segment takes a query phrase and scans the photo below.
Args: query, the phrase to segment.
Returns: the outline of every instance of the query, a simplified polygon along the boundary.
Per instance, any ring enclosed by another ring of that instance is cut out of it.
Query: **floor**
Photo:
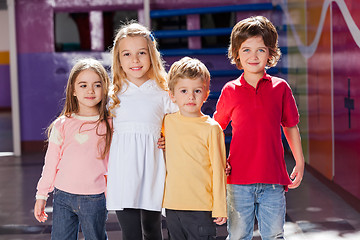
[[[51,221],[51,200],[50,198],[48,209],[50,220],[42,224],[37,222],[33,216],[34,197],[36,185],[41,173],[44,153],[32,153],[25,154],[21,157],[16,157],[1,153],[11,151],[11,144],[7,143],[10,138],[8,130],[11,123],[6,122],[10,117],[1,112],[0,117],[0,240],[30,240],[34,239],[41,240],[50,239]],[[302,184],[297,190],[290,190],[287,194],[287,218],[285,226],[285,237],[289,240],[326,240],[345,239],[360,240],[360,213],[349,205],[329,188],[308,172],[306,171]],[[109,239],[121,239],[121,232],[116,220],[114,213],[110,212],[107,227]],[[225,239],[226,235],[226,226],[220,226],[218,229],[218,235],[217,239]],[[292,168],[293,161],[290,155],[286,155],[289,168]],[[254,231],[254,239],[260,239],[258,231]],[[167,229],[163,228],[164,238],[168,240],[166,230]],[[166,223],[164,218],[164,228]],[[82,234],[79,239],[83,239]]]

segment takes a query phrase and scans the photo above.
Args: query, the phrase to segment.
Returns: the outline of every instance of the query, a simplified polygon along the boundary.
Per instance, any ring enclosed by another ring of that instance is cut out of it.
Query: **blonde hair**
[[[267,67],[274,67],[277,63],[280,58],[281,54],[280,50],[278,46],[278,35],[276,29],[272,23],[265,17],[261,16],[256,16],[247,18],[239,22],[233,27],[230,39],[230,44],[228,50],[228,56],[231,61],[231,63],[236,65],[238,69],[243,69],[239,57],[239,50],[243,42],[252,37],[261,36],[263,40],[265,45],[269,50],[269,58],[267,62]]]
[[[122,26],[118,31],[114,40],[113,46],[111,51],[113,58],[112,66],[111,67],[113,80],[113,84],[112,89],[110,95],[112,102],[109,107],[110,111],[120,105],[120,101],[117,95],[121,91],[125,84],[129,84],[126,79],[126,74],[123,70],[121,66],[120,59],[119,44],[121,40],[127,37],[134,37],[141,36],[146,39],[150,58],[151,65],[149,70],[148,75],[150,79],[154,79],[157,83],[163,90],[167,90],[166,73],[163,60],[157,48],[157,43],[150,31],[144,26],[136,22],[131,22]]]
[[[200,78],[203,83],[208,97],[210,90],[210,74],[207,68],[200,60],[193,58],[187,57],[183,57],[183,58],[173,63],[168,73],[167,77],[169,90],[170,90],[173,95],[174,93],[175,85],[176,85],[179,79],[183,79],[186,78],[191,79],[195,79]]]
[[[62,111],[55,121],[53,121],[47,130],[48,138],[53,127],[57,119],[63,116],[70,118],[73,113],[78,113],[80,109],[79,108],[79,104],[76,96],[74,96],[75,87],[75,83],[77,78],[81,72],[88,69],[93,71],[100,77],[101,81],[101,85],[103,90],[103,94],[101,100],[98,104],[99,118],[96,122],[96,131],[99,136],[103,136],[105,139],[105,147],[101,153],[101,157],[104,158],[108,152],[110,148],[111,141],[112,135],[112,128],[109,123],[109,112],[106,107],[109,90],[110,80],[108,74],[105,69],[100,62],[94,59],[90,58],[87,58],[78,60],[72,69],[69,75],[65,92],[66,96],[64,106]],[[98,134],[98,128],[101,122],[104,122],[106,126],[106,134]]]

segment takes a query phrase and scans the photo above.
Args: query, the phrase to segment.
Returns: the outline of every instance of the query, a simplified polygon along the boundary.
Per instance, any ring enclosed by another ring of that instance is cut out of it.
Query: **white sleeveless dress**
[[[163,150],[157,148],[157,142],[160,136],[164,115],[178,110],[177,106],[172,102],[167,92],[161,89],[154,80],[148,80],[139,87],[130,82],[128,86],[124,86],[124,90],[119,94],[120,106],[116,108],[114,112],[116,116],[113,120],[114,132],[110,149],[108,171],[107,194],[107,206],[108,210],[121,210],[125,208],[131,208],[157,211],[161,211],[164,189],[164,184],[166,172]]]

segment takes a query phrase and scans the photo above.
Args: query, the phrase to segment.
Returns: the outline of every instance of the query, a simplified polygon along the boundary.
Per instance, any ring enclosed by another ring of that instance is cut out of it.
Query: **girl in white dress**
[[[110,101],[109,108],[114,116],[113,121],[114,133],[110,149],[108,178],[107,201],[107,210],[115,210],[122,230],[122,240],[139,240],[146,239],[155,240],[162,239],[161,222],[161,210],[163,197],[165,176],[166,172],[163,151],[157,147],[157,142],[161,135],[162,122],[165,114],[177,111],[177,107],[171,102],[167,89],[166,74],[160,54],[157,49],[157,43],[147,28],[137,23],[130,23],[121,27],[115,38],[112,51],[113,57],[112,71],[113,77],[113,89],[110,95]]]

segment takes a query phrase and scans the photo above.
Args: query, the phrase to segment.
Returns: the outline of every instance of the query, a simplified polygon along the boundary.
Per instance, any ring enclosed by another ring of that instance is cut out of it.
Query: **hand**
[[[34,208],[34,215],[36,219],[40,222],[45,222],[47,220],[48,216],[45,212],[46,200],[41,199],[37,199]]]
[[[230,164],[227,160],[226,165],[226,169],[225,170],[226,176],[229,176],[231,173],[231,169],[232,169]]]
[[[158,140],[157,144],[159,149],[163,149],[165,152],[165,137],[161,135],[161,136]]]
[[[303,178],[304,170],[304,166],[300,166],[296,165],[293,170],[290,176],[291,181],[292,179],[292,184],[288,185],[289,189],[293,189],[297,188],[300,184]]]
[[[213,222],[214,222],[218,225],[222,225],[222,224],[226,223],[227,219],[226,217],[218,217],[214,219]]]

